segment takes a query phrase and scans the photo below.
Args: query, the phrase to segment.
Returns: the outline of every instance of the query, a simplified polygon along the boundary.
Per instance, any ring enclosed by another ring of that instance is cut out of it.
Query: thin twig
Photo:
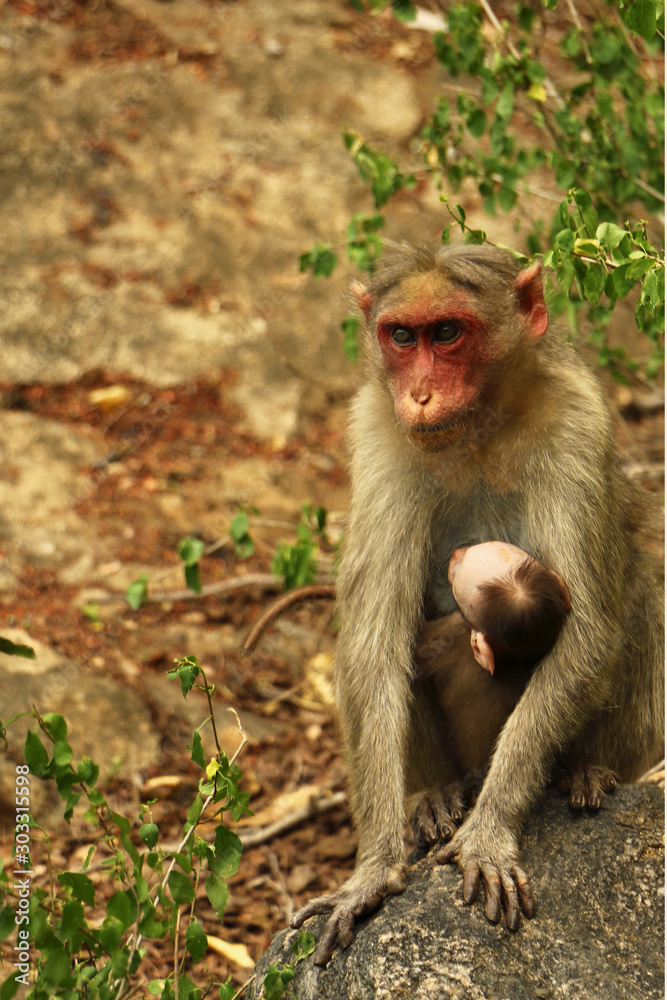
[[[312,817],[329,811],[347,802],[347,792],[340,791],[317,799],[311,799],[306,805],[258,830],[238,833],[244,848],[253,847],[266,842],[275,836],[298,825],[302,822]]]
[[[581,33],[581,40],[585,58],[588,65],[592,65],[592,58],[584,33],[584,29],[573,0],[567,0],[567,5],[576,28]]]
[[[243,649],[246,653],[252,651],[265,630],[273,621],[294,604],[308,600],[331,600],[335,598],[335,587],[331,585],[310,585],[291,591],[278,600],[265,611],[250,632],[244,643]]]

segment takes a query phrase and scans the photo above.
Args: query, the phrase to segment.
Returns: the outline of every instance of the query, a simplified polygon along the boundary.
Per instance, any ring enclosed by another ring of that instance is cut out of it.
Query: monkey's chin
[[[414,427],[408,430],[408,438],[410,442],[423,452],[431,453],[443,450],[464,435],[466,427],[464,420],[460,420],[451,423],[432,426],[423,425]]]

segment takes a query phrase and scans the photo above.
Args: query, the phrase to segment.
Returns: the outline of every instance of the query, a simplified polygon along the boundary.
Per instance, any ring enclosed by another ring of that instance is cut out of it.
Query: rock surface
[[[454,866],[440,867],[428,856],[411,868],[407,892],[385,901],[377,913],[359,925],[350,949],[336,952],[326,970],[317,969],[310,957],[298,965],[294,979],[285,996],[303,1000],[442,1000],[449,998],[476,1000],[646,1000],[664,998],[664,795],[662,789],[648,785],[622,786],[597,815],[571,815],[562,797],[552,791],[530,818],[521,845],[526,870],[532,875],[539,911],[534,921],[524,921],[518,933],[512,935],[504,925],[489,925],[479,904],[469,907],[462,902],[460,874]],[[295,930],[280,932],[258,964],[257,977],[247,993],[248,1000],[259,1000],[269,962],[290,962]],[[319,936],[325,917],[310,920],[307,927]]]

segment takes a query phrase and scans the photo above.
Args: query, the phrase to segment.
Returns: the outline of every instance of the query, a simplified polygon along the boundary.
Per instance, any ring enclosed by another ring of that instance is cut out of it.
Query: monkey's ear
[[[561,587],[562,593],[566,606],[568,613],[571,609],[571,603],[570,599],[569,590],[562,576],[557,572],[553,570],[550,570],[559,583]]]
[[[493,675],[495,667],[495,660],[493,651],[484,634],[473,629],[471,632],[471,644],[474,656],[479,665]]]
[[[370,290],[360,281],[354,280],[351,287],[359,306],[365,317],[367,322],[369,321],[373,302]]]
[[[519,312],[527,319],[531,337],[538,338],[544,334],[548,325],[548,315],[544,297],[540,261],[535,262],[520,272],[515,282],[515,288]]]

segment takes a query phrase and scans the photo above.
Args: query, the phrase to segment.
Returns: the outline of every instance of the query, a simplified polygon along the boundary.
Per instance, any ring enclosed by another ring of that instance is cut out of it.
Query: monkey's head
[[[476,661],[492,675],[497,663],[534,664],[540,661],[555,642],[570,610],[569,591],[562,577],[516,546],[501,541],[489,541],[453,551],[450,561],[448,575],[454,597],[471,629],[471,644]]]
[[[440,451],[467,433],[481,402],[489,400],[488,391],[498,376],[498,369],[520,345],[543,336],[548,324],[539,262],[521,271],[510,253],[492,247],[468,246],[432,248],[392,246],[369,287],[356,283],[353,289],[366,319],[368,336],[367,351],[372,365],[389,386],[397,419],[406,430],[409,440],[424,452]]]

